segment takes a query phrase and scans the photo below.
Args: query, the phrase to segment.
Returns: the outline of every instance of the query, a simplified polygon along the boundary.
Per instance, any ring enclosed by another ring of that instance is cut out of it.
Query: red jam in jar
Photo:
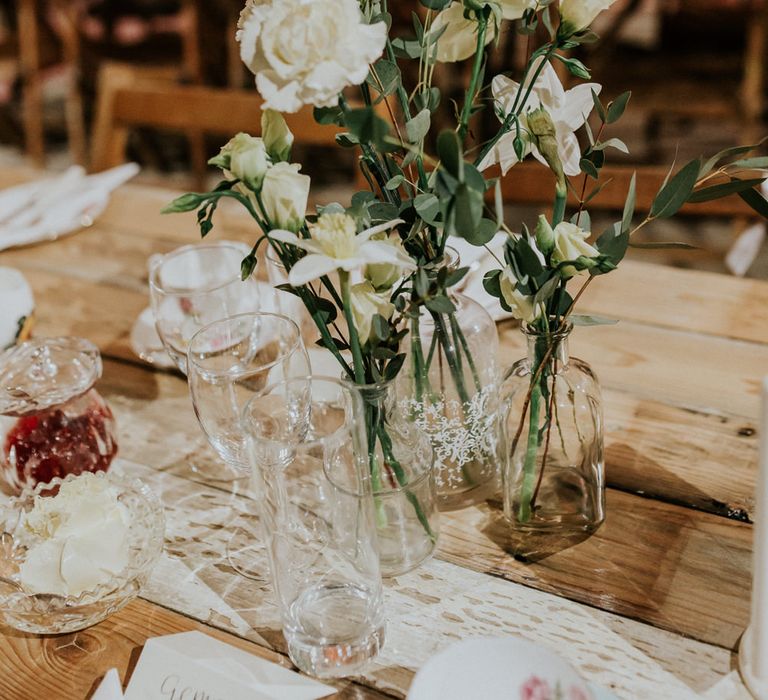
[[[0,355],[0,465],[4,479],[14,491],[72,473],[106,471],[117,452],[115,420],[109,407],[92,386],[101,374],[101,361],[97,348],[87,341],[75,338],[53,338],[28,341]]]

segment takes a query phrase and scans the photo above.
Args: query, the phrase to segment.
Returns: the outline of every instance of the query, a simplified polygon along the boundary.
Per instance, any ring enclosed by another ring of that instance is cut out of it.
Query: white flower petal
[[[402,250],[383,241],[376,240],[364,242],[359,249],[359,256],[366,264],[387,263],[400,265],[405,270],[414,270],[416,266],[412,259]]]
[[[364,230],[357,235],[357,239],[362,242],[369,240],[373,236],[379,233],[382,233],[390,230],[402,223],[406,223],[401,219],[395,219],[390,221]]]
[[[566,92],[565,105],[557,112],[557,119],[565,123],[573,131],[579,129],[584,123],[594,107],[594,102],[592,96],[592,90],[599,94],[602,88],[601,84],[593,83],[588,83],[579,85]]]
[[[324,275],[334,272],[339,268],[338,261],[323,255],[315,254],[309,254],[297,262],[291,269],[289,273],[289,283],[295,287],[301,286]]]

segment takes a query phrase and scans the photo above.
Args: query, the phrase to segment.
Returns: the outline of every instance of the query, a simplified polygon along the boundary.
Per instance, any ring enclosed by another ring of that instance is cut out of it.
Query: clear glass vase
[[[450,293],[449,297],[455,308],[454,314],[438,313],[425,308],[417,318],[411,319],[409,335],[406,340],[408,355],[398,378],[401,409],[429,436],[435,451],[435,480],[441,509],[449,510],[476,503],[490,496],[497,482],[499,458],[498,423],[498,335],[495,322],[484,307],[472,299],[459,293]],[[446,264],[451,267],[460,267],[456,252]]]
[[[434,453],[428,436],[398,408],[394,381],[362,386],[350,383],[362,396],[363,420],[367,431],[368,458],[371,472],[382,577],[392,577],[406,573],[427,560],[434,552],[439,531],[439,517],[435,484]]]
[[[605,504],[602,404],[597,379],[587,363],[569,356],[568,341],[572,326],[546,333],[524,326],[528,347],[528,356],[514,364],[506,375],[502,388],[503,427],[506,456],[502,477],[505,515],[513,530],[521,533],[555,535],[565,538],[582,538],[594,532],[604,520]]]

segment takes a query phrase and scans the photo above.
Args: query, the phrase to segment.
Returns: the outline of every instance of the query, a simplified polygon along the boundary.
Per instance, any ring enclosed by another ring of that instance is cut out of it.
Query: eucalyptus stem
[[[484,58],[485,39],[487,31],[488,20],[485,16],[478,18],[478,28],[476,49],[469,86],[458,126],[458,135],[461,142],[465,139],[477,89],[477,85]]]

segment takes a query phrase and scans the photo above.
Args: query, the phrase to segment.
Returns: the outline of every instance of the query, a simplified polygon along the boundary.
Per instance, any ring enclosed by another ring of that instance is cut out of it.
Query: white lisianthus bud
[[[389,320],[393,315],[395,308],[386,295],[377,293],[370,282],[365,281],[351,286],[350,292],[352,316],[361,344],[365,344],[370,339],[372,332],[372,323],[374,315],[378,314]]]
[[[549,222],[545,216],[540,215],[537,224],[535,231],[535,235],[536,245],[543,255],[549,255],[554,248],[555,242],[555,237],[554,232]]]
[[[366,265],[363,272],[364,276],[373,286],[378,291],[390,290],[403,275],[403,266],[392,263],[374,263]],[[405,256],[407,255],[399,238],[391,238],[385,233],[373,237],[372,240],[381,240],[394,247]]]
[[[213,164],[223,168],[226,174],[238,179],[250,189],[255,191],[260,190],[265,173],[270,166],[269,158],[262,137],[253,137],[246,133],[241,132],[231,139],[221,150],[220,154],[212,160]]]
[[[305,216],[311,180],[309,176],[299,173],[300,164],[277,163],[268,170],[264,178],[261,194],[266,216],[273,227],[295,232],[302,227]]]
[[[500,277],[500,290],[503,299],[509,307],[514,318],[518,319],[530,324],[536,320],[538,313],[536,308],[533,303],[533,297],[524,294],[516,288],[517,280],[511,268],[506,268],[502,273]]]
[[[266,149],[273,162],[285,162],[290,160],[291,150],[294,141],[294,137],[281,113],[268,109],[262,111],[261,121],[262,137],[264,141]]]
[[[436,16],[431,26],[430,33],[437,34],[442,31],[437,41],[437,60],[441,62],[454,62],[466,59],[475,53],[477,45],[478,22],[473,18],[468,19],[464,17],[464,7],[462,2],[455,1]],[[488,23],[485,40],[486,45],[492,41],[495,35],[495,28],[492,22]]]
[[[553,232],[555,238],[552,259],[557,264],[567,261],[574,261],[580,257],[593,258],[599,256],[599,251],[586,241],[590,234],[571,222],[561,222],[555,227]],[[560,270],[563,278],[569,278],[580,272],[573,266],[566,266]]]
[[[560,14],[563,31],[566,35],[571,35],[588,27],[600,12],[610,7],[616,0],[561,0],[560,5]]]

